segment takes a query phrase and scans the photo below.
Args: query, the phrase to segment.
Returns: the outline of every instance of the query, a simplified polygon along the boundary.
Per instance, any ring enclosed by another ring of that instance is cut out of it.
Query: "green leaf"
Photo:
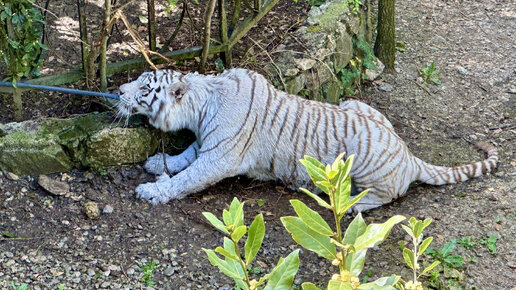
[[[143,24],[147,24],[148,22],[148,18],[146,16],[140,15],[138,17],[141,23]]]
[[[14,234],[10,232],[6,231],[2,231],[2,236],[3,236],[7,238],[13,238],[14,236]]]
[[[340,166],[341,162],[341,161],[345,154],[345,152],[344,152],[340,154],[339,154],[333,163],[331,167],[333,169],[331,170],[339,171],[341,164]]]
[[[327,259],[331,260],[335,259],[336,255],[336,249],[335,245],[331,243],[330,238],[327,236],[322,235],[315,231],[311,229],[298,217],[287,216],[285,217],[281,217],[281,220],[284,226],[291,235],[294,240],[299,244],[305,248],[316,253],[321,256]]]
[[[304,188],[300,188],[301,191],[305,193],[311,197],[316,200],[316,201],[319,205],[328,209],[331,209],[331,205],[329,204],[317,195],[312,193],[306,189]]]
[[[333,231],[322,217],[315,211],[311,209],[302,202],[298,200],[290,200],[290,202],[295,211],[301,220],[306,224],[313,230],[323,235],[328,236],[333,236]]]
[[[350,283],[338,280],[330,280],[328,283],[327,289],[330,290],[351,290],[353,289]]]
[[[434,261],[432,264],[424,269],[419,276],[423,275],[428,272],[432,270],[434,268],[440,264],[440,261]]]
[[[352,168],[352,167],[354,160],[355,155],[353,154],[349,156],[348,156],[344,164],[341,163],[340,167],[340,171],[344,173],[344,176],[348,176]]]
[[[419,247],[418,254],[419,255],[421,255],[427,248],[433,240],[433,237],[429,237],[423,241]]]
[[[224,209],[223,212],[223,219],[224,223],[226,226],[233,225],[233,221],[230,213],[227,209]]]
[[[272,270],[269,276],[269,280],[264,289],[265,290],[269,290],[282,289],[289,290],[294,280],[294,278],[299,268],[299,248],[291,253],[280,263]]]
[[[415,238],[415,236],[411,228],[405,225],[401,225],[401,226],[410,236]]]
[[[412,269],[414,269],[414,254],[410,249],[406,248],[404,248],[403,251],[403,257],[405,261],[406,264]]]
[[[397,215],[392,217],[387,221],[381,224],[370,224],[362,235],[357,238],[354,244],[355,251],[358,251],[362,249],[367,248],[373,247],[379,244],[385,240],[393,226],[398,223],[404,220],[406,218],[403,216]]]
[[[244,202],[240,203],[236,197],[232,200],[232,202],[229,209],[231,215],[232,221],[235,225],[235,227],[243,226],[244,222],[244,214],[243,210]]]
[[[421,234],[423,229],[423,225],[422,221],[417,221],[414,226],[414,236],[418,239]]]
[[[323,181],[328,179],[325,172],[324,167],[322,169],[318,167],[309,161],[307,161],[307,159],[301,159],[300,161],[305,167],[313,182],[315,183],[319,181]],[[305,158],[309,157],[305,156]]]
[[[260,214],[255,217],[249,228],[249,233],[244,247],[245,253],[245,259],[246,265],[249,265],[255,257],[261,247],[265,233],[265,229],[263,216],[264,215]]]
[[[322,290],[314,284],[309,282],[305,282],[301,284],[302,290]]]
[[[356,289],[363,290],[395,290],[394,285],[400,280],[400,276],[392,275],[392,276],[380,278],[372,282],[362,284]]]
[[[462,256],[458,255],[448,255],[450,256],[446,256],[443,261],[447,264],[454,268],[460,268],[462,267],[464,263],[464,259]]]
[[[216,228],[223,232],[227,234],[229,234],[229,232],[225,229],[224,225],[216,216],[209,212],[203,212],[204,217]]]
[[[370,189],[367,189],[365,190],[356,196],[346,204],[346,206],[340,210],[338,214],[341,215],[345,214],[348,210],[362,198],[368,193]]]
[[[233,254],[231,253],[227,250],[219,246],[219,247],[216,248],[215,251],[216,252],[222,255],[227,258],[237,261],[239,261],[239,258]]]
[[[445,257],[448,255],[452,252],[453,252],[456,246],[457,241],[456,239],[452,239],[444,245],[440,252],[443,257]]]
[[[334,197],[335,203],[335,207],[338,213],[346,213],[344,212],[352,206],[350,206],[351,184],[351,179],[349,175],[345,175],[341,169],[339,176],[336,187],[335,195]]]
[[[306,155],[305,154],[304,159],[308,162],[309,162],[316,167],[322,170],[325,170],[325,166],[318,160],[310,156]]]
[[[209,260],[211,264],[218,267],[221,272],[225,274],[225,275],[234,279],[243,279],[244,277],[245,276],[241,276],[239,272],[229,264],[225,261],[219,258],[213,250],[209,249],[202,248],[202,249],[208,256]]]
[[[359,251],[348,255],[348,257],[351,256],[349,267],[346,267],[350,272],[353,276],[358,277],[362,271],[364,267],[365,259],[367,253],[367,249],[363,249]],[[346,266],[348,266],[348,261],[346,261]]]
[[[357,238],[365,232],[367,226],[360,212],[353,220],[349,225],[345,232],[343,242],[345,244],[354,244]]]
[[[231,234],[231,238],[234,242],[238,242],[246,233],[247,231],[247,227],[244,225],[242,225],[235,229]]]

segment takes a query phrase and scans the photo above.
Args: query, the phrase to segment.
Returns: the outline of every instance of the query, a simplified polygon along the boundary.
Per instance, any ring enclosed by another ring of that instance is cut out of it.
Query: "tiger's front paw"
[[[181,194],[174,189],[173,184],[170,177],[166,174],[161,174],[163,175],[159,176],[156,182],[145,183],[138,186],[135,191],[138,198],[146,199],[150,203],[154,205],[161,203],[167,203],[171,199],[180,199],[185,196]]]
[[[144,165],[144,169],[150,174],[159,175],[163,174],[165,170],[164,165],[164,159],[167,155],[160,153],[159,153],[148,158]]]

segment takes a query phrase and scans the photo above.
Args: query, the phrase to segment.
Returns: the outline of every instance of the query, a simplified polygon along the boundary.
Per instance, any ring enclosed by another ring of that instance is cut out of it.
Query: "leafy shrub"
[[[27,0],[0,0],[0,39],[3,39],[0,43],[0,57],[5,63],[8,69],[8,79],[13,81],[14,86],[20,77],[38,76],[39,72],[37,68],[41,65],[41,61],[36,57],[47,47],[38,41],[42,37],[44,23],[40,11],[34,7],[31,1]],[[31,69],[36,68],[36,71]]]
[[[207,255],[211,264],[218,267],[220,271],[235,280],[235,285],[240,289],[256,289],[266,282],[264,289],[270,290],[275,289],[284,289],[288,290],[291,286],[299,267],[299,250],[295,250],[285,258],[280,258],[276,266],[270,273],[263,276],[258,279],[251,279],[247,269],[252,269],[251,264],[261,247],[265,233],[264,219],[262,214],[257,215],[249,227],[244,224],[244,214],[243,209],[244,203],[239,202],[237,198],[234,198],[228,210],[223,210],[222,221],[213,214],[208,212],[202,213],[213,226],[226,235],[223,242],[223,247],[218,246],[215,250],[207,249],[203,249]],[[244,258],[242,258],[242,254],[238,244],[247,232],[247,237],[244,247]],[[255,273],[262,271],[253,271]],[[219,253],[223,258],[219,257]]]
[[[343,233],[341,226],[341,220],[353,205],[361,199],[368,191],[363,192],[351,199],[351,179],[349,175],[354,158],[352,154],[345,162],[341,160],[345,154],[341,154],[331,165],[324,165],[312,157],[306,156],[301,162],[307,170],[314,184],[329,196],[329,203],[318,196],[303,188],[301,190],[317,201],[319,205],[333,212],[335,232],[317,212],[311,209],[299,200],[291,200],[290,202],[298,216],[281,217],[281,221],[294,240],[303,247],[331,261],[334,266],[338,266],[338,274],[333,275],[328,284],[328,289],[393,289],[400,277],[395,275],[380,278],[372,282],[360,284],[359,276],[363,269],[367,250],[382,243],[386,238],[394,225],[404,220],[405,217],[397,215],[383,223],[366,225],[361,214],[358,214]],[[303,289],[318,289],[313,283],[302,283]]]

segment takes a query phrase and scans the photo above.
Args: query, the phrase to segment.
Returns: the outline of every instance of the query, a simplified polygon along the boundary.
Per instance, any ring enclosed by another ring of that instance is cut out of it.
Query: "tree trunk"
[[[85,0],[77,0],[77,7],[79,18],[79,27],[81,42],[81,52],[83,69],[86,73],[88,66],[88,51],[89,53],[88,35],[87,28],[86,19],[84,15]]]
[[[396,50],[395,47],[396,42],[395,31],[395,0],[379,0],[378,5],[378,11],[377,34],[374,50],[375,54],[383,63],[387,71],[391,73],[394,69],[395,55]]]
[[[219,10],[219,22],[221,43],[227,46],[227,49],[223,52],[221,54],[221,58],[224,63],[225,67],[226,68],[230,68],[232,64],[231,50],[228,45],[228,38],[227,17],[225,7],[225,1],[223,0],[218,0]]]
[[[211,20],[217,1],[215,0],[210,0],[206,6],[205,19],[205,26],[203,40],[203,49],[201,57],[200,72],[200,73],[204,73],[206,65],[209,50],[210,50],[211,25]]]
[[[155,9],[155,5],[154,0],[147,0],[148,10],[148,23],[149,43],[149,49],[152,51],[156,51],[156,22]]]
[[[100,88],[101,92],[107,92],[107,75],[106,71],[107,65],[107,58],[106,54],[108,37],[104,37],[102,40],[102,44],[100,50],[99,70],[100,72]],[[103,29],[110,30],[107,26],[110,21],[111,13],[111,0],[105,0]]]

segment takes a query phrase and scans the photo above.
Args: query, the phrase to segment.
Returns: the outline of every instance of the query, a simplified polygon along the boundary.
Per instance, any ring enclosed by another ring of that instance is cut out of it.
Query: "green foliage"
[[[455,250],[457,243],[457,239],[452,239],[443,246],[440,250],[436,250],[432,248],[427,249],[424,254],[436,260],[443,262],[446,267],[455,268],[461,268],[464,263],[464,258],[459,255],[452,255],[451,253]]]
[[[422,77],[424,82],[423,81],[423,86],[430,84],[428,83],[432,83],[436,85],[440,85],[442,83],[439,79],[439,72],[436,70],[434,62],[430,63],[427,67],[419,69],[419,73]]]
[[[362,4],[362,1],[360,0],[347,0],[346,5],[350,8],[352,12],[357,13],[359,9]]]
[[[470,249],[472,247],[476,244],[472,237],[463,237],[459,239],[458,238],[457,244],[459,244],[461,246],[466,249]]]
[[[142,266],[141,265],[141,269],[143,272],[143,276],[141,277],[141,281],[147,286],[152,286],[156,283],[152,280],[154,279],[154,274],[153,272],[158,266],[152,258],[151,260]]]
[[[375,66],[376,58],[370,45],[365,41],[357,37],[353,37],[353,49],[354,55],[347,66],[341,69],[337,74],[343,90],[343,94],[347,96],[351,96],[355,94],[356,90],[360,90],[361,85],[366,76],[365,73],[366,69],[377,70],[379,69]]]
[[[498,239],[499,238],[495,235],[493,235],[489,237],[489,238],[481,240],[480,243],[487,246],[487,247],[491,254],[495,255],[497,252],[496,243]]]
[[[325,0],[308,0],[308,1],[310,5],[310,6],[314,7],[312,6],[319,6],[325,3],[327,1]],[[297,1],[298,0],[294,1],[297,2]]]
[[[26,290],[28,289],[28,285],[26,284],[25,283],[20,285],[21,286],[16,286],[14,282],[12,282],[11,285],[14,290]]]
[[[423,230],[430,225],[431,221],[429,218],[422,221],[415,218],[411,217],[408,225],[402,225],[402,227],[412,240],[412,249],[404,247],[402,250],[404,261],[409,268],[413,270],[413,279],[405,283],[404,288],[407,289],[423,289],[421,282],[418,281],[419,277],[428,273],[434,268],[440,264],[440,261],[435,261],[419,273],[420,268],[419,261],[418,263],[420,257],[430,245],[433,240],[433,237],[429,237],[423,240]]]
[[[41,51],[48,48],[39,41],[42,35],[44,22],[41,13],[33,5],[31,1],[27,0],[0,0],[0,39],[3,39],[0,43],[0,57],[5,63],[8,70],[8,75],[7,79],[13,81],[13,85],[16,86],[16,82],[22,77],[39,76],[39,72],[37,68],[41,65],[41,61],[36,60]],[[31,69],[36,68],[36,71]]]
[[[213,226],[226,235],[224,238],[223,247],[218,247],[214,250],[203,248],[211,264],[218,267],[220,271],[230,278],[234,279],[237,289],[256,289],[266,282],[264,289],[289,289],[292,284],[299,267],[299,250],[293,251],[285,258],[280,258],[276,266],[270,273],[263,276],[258,279],[251,280],[248,274],[259,274],[262,272],[260,268],[250,266],[261,247],[265,233],[264,219],[262,214],[257,215],[249,227],[244,224],[244,214],[243,209],[244,203],[240,203],[237,198],[234,198],[228,210],[223,210],[222,221],[210,212],[203,212],[203,214]],[[244,244],[244,259],[238,244],[247,232],[247,238]]]
[[[342,159],[345,154],[340,154],[333,163],[325,166],[314,158],[307,156],[300,160],[305,167],[314,184],[328,196],[329,203],[318,196],[303,188],[301,190],[316,200],[319,205],[333,212],[335,232],[318,213],[311,209],[299,200],[291,200],[290,202],[297,215],[282,217],[281,221],[294,240],[303,247],[331,261],[333,265],[339,267],[338,274],[333,275],[327,286],[328,289],[394,289],[393,286],[399,281],[399,276],[383,277],[372,282],[361,284],[358,277],[363,269],[367,250],[381,243],[385,240],[393,226],[406,218],[402,216],[394,216],[384,223],[367,225],[359,213],[344,232],[341,229],[341,220],[351,207],[361,199],[368,191],[363,192],[351,199],[351,179],[349,174],[352,166],[354,155],[349,156],[345,163]],[[302,289],[319,289],[313,283],[302,283]]]

